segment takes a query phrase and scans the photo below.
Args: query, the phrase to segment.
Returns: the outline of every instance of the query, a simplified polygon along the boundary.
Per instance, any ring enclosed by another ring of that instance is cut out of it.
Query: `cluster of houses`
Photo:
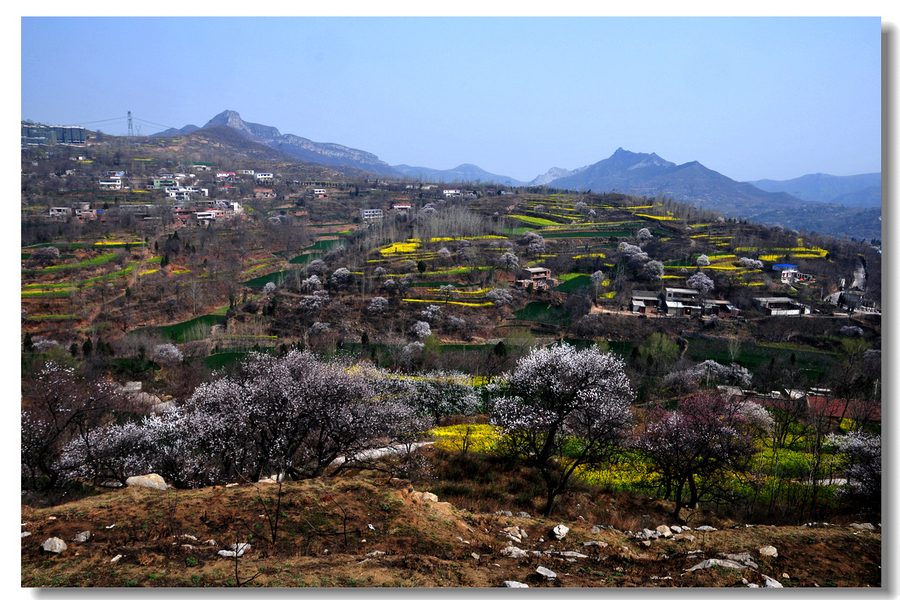
[[[702,298],[698,289],[667,287],[661,292],[642,290],[636,290],[632,292],[631,309],[633,313],[642,314],[653,314],[676,317],[706,315],[729,316],[735,316],[740,313],[739,309],[727,300],[710,299]]]
[[[881,425],[881,403],[873,400],[853,400],[834,397],[829,389],[814,388],[807,391],[799,390],[785,390],[785,393],[774,391],[767,393],[761,393],[751,390],[745,390],[735,386],[717,386],[718,390],[729,396],[750,400],[766,408],[781,410],[798,415],[815,415],[839,424],[845,421],[851,421],[858,427],[870,424]]]
[[[191,202],[183,202],[170,208],[174,222],[176,226],[207,225],[212,222],[223,221],[242,217],[245,211],[239,202],[222,200],[196,200]],[[102,208],[91,208],[90,202],[76,202],[73,207],[65,206],[50,207],[48,216],[52,219],[61,220],[77,219],[82,222],[98,219],[105,222],[107,216]],[[152,204],[122,204],[117,207],[120,214],[124,212],[144,221],[158,221],[162,219],[159,206]]]
[[[741,311],[727,300],[701,298],[701,293],[697,289],[667,287],[661,292],[638,290],[632,291],[631,308],[632,313],[676,317],[714,315],[721,317],[737,316]],[[810,314],[810,307],[788,297],[757,297],[752,299],[755,307],[763,314],[775,316],[795,316]]]

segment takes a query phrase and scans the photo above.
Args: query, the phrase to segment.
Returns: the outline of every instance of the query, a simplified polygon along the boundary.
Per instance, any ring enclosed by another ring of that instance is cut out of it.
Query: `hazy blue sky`
[[[201,126],[224,109],[236,110],[244,120],[276,127],[281,132],[369,151],[388,163],[447,169],[468,161],[491,172],[527,181],[555,166],[572,169],[608,158],[617,148],[657,154],[678,164],[695,160],[735,180],[788,179],[810,173],[845,175],[881,171],[881,21],[877,18],[305,18],[69,18],[23,17],[21,21],[21,117],[49,124],[79,124],[113,134],[126,134],[129,109],[142,135],[189,124]]]

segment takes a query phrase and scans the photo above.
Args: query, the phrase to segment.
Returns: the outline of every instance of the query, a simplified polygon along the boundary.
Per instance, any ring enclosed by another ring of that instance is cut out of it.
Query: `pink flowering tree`
[[[636,439],[635,446],[647,459],[666,500],[674,502],[673,518],[681,523],[680,510],[684,506],[696,507],[700,501],[727,499],[724,483],[725,475],[734,472],[743,472],[748,468],[750,460],[758,450],[755,440],[761,426],[755,412],[747,408],[745,401],[727,399],[721,395],[699,394],[683,399],[675,411],[658,410],[653,413],[645,431]]]
[[[631,405],[633,393],[622,359],[592,347],[579,351],[566,343],[552,347],[535,349],[528,355],[519,360],[508,380],[504,396],[492,401],[490,421],[502,430],[499,450],[538,470],[546,485],[547,500],[542,514],[549,517],[557,497],[564,492],[571,477],[580,468],[590,468],[605,463],[619,451],[632,420]]]

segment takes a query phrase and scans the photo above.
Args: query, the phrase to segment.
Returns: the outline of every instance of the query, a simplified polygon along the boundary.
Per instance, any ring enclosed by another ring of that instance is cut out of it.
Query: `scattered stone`
[[[530,588],[527,584],[521,582],[515,581],[508,581],[503,582],[500,587],[511,588]]]
[[[517,542],[520,542],[528,536],[524,529],[522,529],[516,526],[508,527],[502,530],[509,538]]]
[[[493,516],[503,516],[512,517],[513,515],[511,511],[507,511],[499,510],[501,511],[496,511]]]
[[[117,555],[111,559],[110,558],[110,563],[116,563],[124,556],[120,554],[118,555]]]
[[[587,555],[573,551],[564,551],[556,553],[563,557],[574,559],[581,558],[589,558]]]
[[[562,524],[558,524],[560,525],[555,526],[552,531],[553,535],[556,539],[561,540],[565,538],[569,531],[568,527]]]
[[[745,553],[733,554],[727,554],[726,557],[727,559],[741,563],[750,567],[754,569],[758,569],[758,564],[753,561],[749,553]]]
[[[697,526],[696,531],[702,531],[706,532],[713,531],[717,531],[717,529],[711,526],[705,525],[699,527],[698,528]]]
[[[781,578],[783,579],[790,580],[790,578],[788,574],[786,573],[782,573]]]
[[[45,552],[49,552],[59,554],[67,549],[65,542],[59,538],[53,537],[48,539],[42,544],[42,548]]]
[[[90,539],[91,535],[90,531],[84,531],[79,533],[74,536],[73,541],[81,543],[87,542]]]
[[[178,536],[182,539],[187,539],[193,541],[198,541],[198,538],[192,535],[187,534],[183,534],[180,536]]]
[[[764,579],[765,577],[765,582],[763,587],[770,588],[783,588],[783,585],[778,581],[774,579],[763,574]],[[787,578],[786,573],[782,577]]]
[[[874,525],[870,523],[852,523],[850,526],[856,529],[861,530],[874,531],[875,529]]]
[[[536,570],[538,574],[548,579],[555,579],[558,575],[553,571],[543,566],[539,566]]]
[[[48,516],[47,519],[48,520],[52,521],[57,519],[57,517],[55,516]]]
[[[582,517],[584,516],[578,515],[577,518],[577,520],[583,521],[587,521]]]
[[[239,485],[238,483],[229,483],[224,486],[227,488],[235,487]]]
[[[386,553],[383,551],[376,550],[370,552],[365,555],[368,557],[372,557],[384,555]]]
[[[651,546],[653,542],[650,540],[645,540],[641,541],[641,544],[647,547],[649,547]]]
[[[656,527],[656,531],[665,538],[669,538],[673,535],[672,531],[667,525],[661,525]]]
[[[136,486],[157,489],[165,491],[167,490],[167,486],[164,480],[160,475],[153,473],[146,475],[129,477],[126,481],[126,486]]]
[[[31,535],[31,532],[26,531],[22,531],[24,532],[21,532],[21,538],[23,538],[27,537]]]
[[[474,553],[471,553],[472,558],[477,561],[480,560],[480,555],[476,553],[472,552]]]
[[[249,543],[239,543],[230,545],[228,550],[220,550],[217,554],[224,557],[228,558],[239,557],[243,556],[246,551],[250,550],[251,546]]]
[[[682,531],[691,531],[691,528],[685,525],[682,525],[681,527]]]
[[[194,546],[190,544],[183,544],[182,543],[181,548],[189,550],[193,550],[194,548]]]
[[[515,546],[510,545],[501,549],[500,552],[502,555],[507,556],[513,558],[524,558],[528,556],[528,552]]]
[[[682,527],[675,525],[674,525],[670,527],[670,531],[674,533],[679,534],[683,531]]]
[[[213,539],[209,539],[203,542],[204,545],[215,546],[217,545],[216,541]]]
[[[707,559],[686,570],[688,571],[692,571],[709,568],[716,566],[738,569],[746,569],[748,566],[730,560],[713,558],[711,559]]]
[[[594,526],[592,529],[592,533],[595,534],[597,534],[601,532],[602,531],[601,527],[597,526]]]
[[[749,588],[759,588],[759,586],[757,584],[753,583],[748,583],[747,586]],[[745,579],[744,581],[746,581]]]
[[[681,539],[689,542],[693,542],[696,540],[695,536],[691,535],[686,535],[680,538]]]
[[[438,498],[435,494],[428,492],[414,492],[410,495],[415,498],[420,499],[425,502],[431,502],[435,503],[438,502]]]
[[[608,547],[608,543],[601,541],[587,541],[589,542],[584,542],[584,546],[586,547],[593,546],[604,548]]]
[[[518,517],[523,518],[530,518],[530,514],[526,512],[519,512],[515,515]]]
[[[759,548],[759,552],[761,556],[767,557],[778,558],[778,552],[776,548],[770,545]]]

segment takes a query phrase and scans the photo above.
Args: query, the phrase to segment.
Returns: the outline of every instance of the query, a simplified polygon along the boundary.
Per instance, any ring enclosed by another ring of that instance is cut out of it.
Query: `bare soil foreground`
[[[513,580],[534,587],[744,587],[776,582],[785,587],[879,587],[881,580],[881,530],[856,529],[850,523],[791,526],[747,525],[724,521],[699,511],[691,516],[690,527],[669,538],[642,540],[608,523],[630,523],[636,532],[666,524],[665,504],[632,496],[599,493],[572,497],[551,519],[470,512],[414,489],[412,482],[366,471],[342,477],[283,483],[278,506],[279,484],[220,486],[194,490],[122,488],[47,508],[22,507],[22,557],[22,586],[191,587],[263,586],[268,587],[496,587]],[[744,568],[720,566],[689,571],[704,560],[744,554]],[[42,550],[42,543],[56,536],[67,545],[59,554]],[[220,556],[231,544],[250,543],[240,558]],[[562,539],[556,539],[552,529],[561,523],[570,529]],[[774,546],[778,556],[765,556],[762,547]],[[76,535],[90,531],[88,541],[74,541]],[[539,574],[539,566],[549,570],[555,577]],[[715,526],[715,531],[700,531],[703,524]],[[600,514],[615,515],[603,523]]]

